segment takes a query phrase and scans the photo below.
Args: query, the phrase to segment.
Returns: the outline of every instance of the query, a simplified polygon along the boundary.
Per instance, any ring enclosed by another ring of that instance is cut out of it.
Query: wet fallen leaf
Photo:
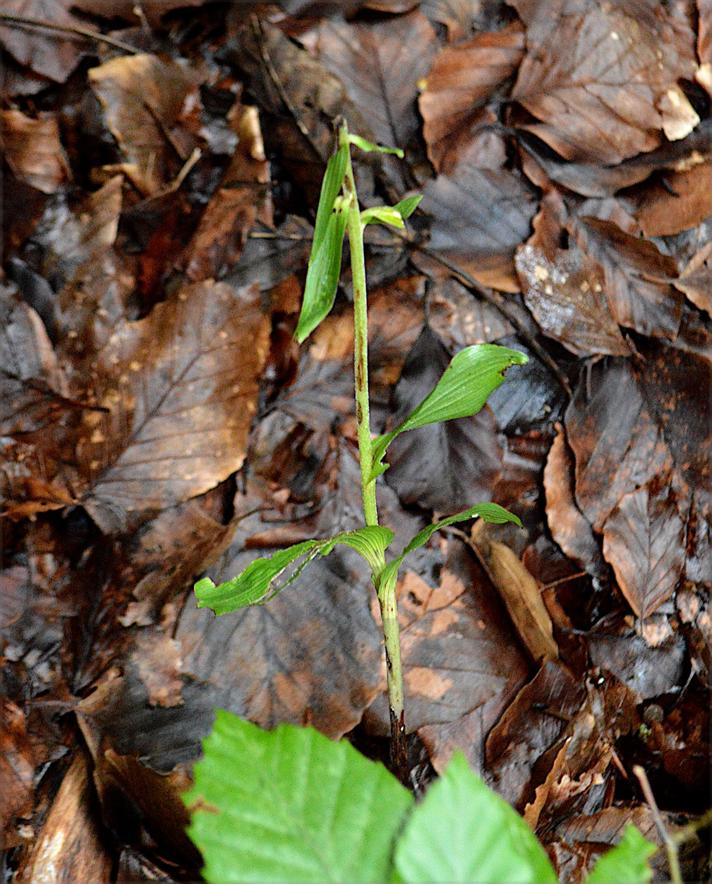
[[[238,144],[220,186],[213,194],[203,214],[198,228],[187,248],[185,256],[186,274],[191,281],[213,278],[222,278],[238,261],[250,230],[257,218],[265,225],[272,226],[271,196],[267,187],[270,180],[269,164],[265,157],[262,136],[257,108],[238,104],[231,111],[230,122],[238,136]]]
[[[56,192],[69,176],[69,169],[60,140],[58,121],[56,117],[44,114],[37,118],[31,118],[16,110],[9,109],[0,112],[0,122],[5,158],[8,164],[18,178],[44,193],[50,194]]]
[[[78,63],[84,47],[81,42],[71,36],[34,29],[22,29],[0,24],[0,43],[7,52],[22,65],[43,76],[60,83],[64,83]],[[62,27],[80,27],[83,22],[70,12],[73,3],[68,0],[6,0],[3,11],[7,13],[47,21]]]
[[[491,99],[498,89],[514,72],[524,53],[524,34],[518,22],[498,32],[478,34],[468,41],[443,48],[436,57],[427,75],[425,90],[420,93],[419,106],[424,122],[423,132],[428,148],[428,155],[437,172],[451,173],[458,162],[458,155],[468,146],[473,130],[481,118],[478,109]]]
[[[603,555],[614,568],[618,585],[637,616],[643,620],[671,597],[681,576],[685,558],[683,544],[685,525],[674,494],[669,485],[669,476],[663,475],[651,480],[644,486],[623,496],[603,526]]]
[[[526,676],[527,664],[497,594],[467,548],[460,541],[448,540],[444,550],[444,566],[436,586],[407,571],[400,582],[403,654],[409,729],[416,729],[428,747],[434,767],[441,770],[457,745],[465,751],[473,764],[480,766],[484,741],[487,732]],[[367,727],[382,733],[387,733],[388,711],[382,696],[368,712]],[[437,548],[429,556],[440,558]],[[427,574],[426,558],[422,570]]]
[[[539,213],[534,220],[534,233],[527,243],[517,249],[515,261],[525,301],[543,331],[577,355],[605,354],[626,356],[630,351],[611,313],[604,287],[605,283],[604,270],[570,241],[567,248],[561,248],[559,244],[564,236],[568,239],[568,232],[558,216],[564,212],[559,199],[545,200]]]
[[[700,120],[677,86],[678,78],[694,76],[695,66],[692,32],[652,0],[641,0],[634,8],[616,2],[605,6],[596,3],[565,0],[543,5],[532,0],[513,0],[526,29],[527,50],[511,95],[540,121],[522,124],[568,160],[594,160],[603,164],[615,164],[638,153],[656,148],[661,140],[660,130],[665,128],[668,138],[685,136]]]
[[[479,169],[468,164],[456,168],[451,175],[441,175],[425,186],[421,209],[432,218],[430,248],[438,254],[466,270],[485,285],[511,292],[519,290],[513,260],[515,249],[529,235],[531,222],[536,210],[533,194],[521,178],[508,170]]]
[[[3,831],[18,816],[27,816],[31,812],[34,781],[35,754],[26,730],[26,722],[24,713],[17,705],[5,698],[0,698],[0,705],[2,709],[2,721],[0,725],[0,743],[2,750],[0,757],[0,785],[4,796],[0,821]]]
[[[107,124],[121,148],[127,161],[120,167],[140,192],[147,196],[155,194],[170,180],[190,154],[192,148],[191,137],[179,126],[191,103],[197,100],[195,83],[187,69],[171,61],[163,61],[153,54],[139,54],[131,56],[115,58],[89,70],[90,85],[102,104]]]
[[[500,793],[521,810],[533,791],[532,779],[542,756],[554,746],[583,701],[585,693],[582,685],[565,665],[558,661],[546,661],[531,681],[522,688],[487,737],[486,748],[487,767],[494,777]]]
[[[64,777],[47,816],[27,858],[18,871],[17,880],[29,882],[40,880],[49,873],[56,876],[55,880],[70,880],[79,884],[107,884],[111,881],[112,859],[102,836],[100,825],[92,810],[93,794],[87,759],[78,751]]]
[[[414,11],[391,20],[353,23],[331,19],[322,20],[309,45],[326,68],[341,80],[349,97],[365,121],[375,140],[386,145],[407,149],[418,129],[416,102],[419,79],[426,74],[437,45],[432,27],[422,13]],[[404,187],[402,163],[388,162],[388,168],[398,187]]]
[[[674,339],[678,333],[682,312],[682,300],[671,284],[678,274],[675,260],[661,253],[651,241],[637,238],[623,231],[613,222],[587,217],[574,227],[573,234],[580,246],[602,266],[606,293],[612,314],[618,324],[634,329],[642,334]]]
[[[573,488],[573,458],[567,444],[565,432],[561,425],[557,425],[557,432],[551,447],[544,472],[544,485],[546,496],[547,521],[553,538],[563,551],[568,556],[593,573],[600,574],[604,565],[599,544],[594,536],[591,525],[576,504]]]
[[[712,315],[712,263],[712,243],[708,243],[701,248],[691,259],[681,273],[679,277],[674,283],[675,287],[684,292],[693,303],[702,310],[706,311],[708,315]]]
[[[247,435],[256,406],[257,382],[267,351],[268,321],[259,308],[259,296],[255,288],[236,290],[226,284],[209,281],[181,289],[169,300],[157,306],[146,319],[122,325],[99,355],[96,366],[94,387],[96,399],[109,413],[94,412],[84,417],[84,433],[77,449],[88,486],[83,499],[92,516],[109,532],[123,523],[126,511],[159,508],[184,501],[209,489],[238,469],[244,460]]]

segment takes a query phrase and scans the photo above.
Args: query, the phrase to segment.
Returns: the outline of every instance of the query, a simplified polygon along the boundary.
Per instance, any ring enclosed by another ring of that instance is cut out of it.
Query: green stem
[[[373,526],[378,525],[375,480],[369,481],[372,462],[372,445],[370,427],[368,352],[367,290],[363,236],[363,227],[350,155],[350,144],[347,126],[344,122],[339,129],[339,146],[348,148],[349,154],[343,188],[344,195],[349,201],[347,227],[349,239],[354,303],[354,358],[355,398],[361,477],[363,512],[366,525]],[[397,613],[395,576],[386,586],[380,586],[380,577],[385,564],[385,558],[380,568],[374,571],[373,578],[377,591],[381,610],[386,659],[391,733],[390,751],[392,768],[401,780],[406,781],[408,772],[403,696],[403,684],[400,651],[400,632]]]
[[[368,481],[372,457],[368,379],[368,338],[367,299],[363,231],[352,165],[349,153],[344,184],[345,195],[350,200],[347,223],[350,251],[354,303],[354,361],[355,397],[364,519],[367,525],[378,525],[378,519],[375,488],[375,481]],[[339,132],[340,146],[346,145],[350,152],[347,129],[344,123]]]

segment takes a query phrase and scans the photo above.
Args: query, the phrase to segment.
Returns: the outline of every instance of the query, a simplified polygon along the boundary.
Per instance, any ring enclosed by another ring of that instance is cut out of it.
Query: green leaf
[[[401,229],[406,228],[403,219],[396,207],[384,206],[379,206],[367,209],[361,212],[361,221],[364,226],[370,223],[381,223]]]
[[[310,262],[320,249],[326,234],[328,222],[333,210],[336,199],[341,190],[349,159],[348,146],[344,145],[338,149],[336,153],[332,155],[328,161],[322,184],[315,223]]]
[[[391,529],[379,526],[368,526],[348,532],[343,532],[333,537],[322,540],[308,540],[279,551],[268,557],[259,558],[246,567],[240,574],[230,580],[217,585],[207,576],[196,583],[194,588],[197,598],[197,607],[209,607],[219,616],[247,606],[266,602],[296,580],[306,565],[316,557],[328,555],[337,544],[347,545],[362,555],[374,572],[382,567],[385,551],[394,538]],[[293,564],[298,562],[297,566],[284,583],[274,587],[274,582]]]
[[[342,249],[348,214],[345,205],[336,202],[328,218],[324,236],[318,251],[313,251],[308,268],[301,310],[295,335],[298,342],[302,343],[330,312],[333,307],[341,271]]]
[[[376,152],[384,154],[392,154],[402,159],[404,157],[404,153],[402,149],[389,147],[374,143],[356,134],[350,133],[348,137],[349,142],[364,152]]]
[[[415,210],[422,200],[424,196],[421,194],[415,194],[400,201],[393,207],[400,213],[401,217],[405,220],[412,215]]]
[[[485,502],[473,506],[456,514],[444,518],[428,526],[414,536],[404,549],[401,555],[383,569],[378,585],[383,586],[396,580],[399,569],[407,555],[411,552],[427,543],[435,532],[456,523],[479,517],[486,522],[494,524],[502,524],[510,522],[522,528],[522,523],[518,517],[495,503]]]
[[[647,860],[657,850],[656,845],[646,840],[636,827],[629,823],[624,831],[621,841],[612,849],[599,858],[587,880],[587,884],[647,884],[651,881],[652,873]]]
[[[455,355],[433,390],[400,425],[391,432],[376,438],[373,444],[373,455],[370,479],[374,479],[388,468],[382,460],[389,445],[400,433],[427,425],[474,415],[483,407],[488,397],[504,380],[504,371],[513,364],[525,364],[528,360],[526,355],[518,351],[492,344],[480,344],[465,348]]]
[[[431,786],[422,803],[415,807],[396,846],[394,859],[395,869],[393,880],[400,882],[505,882],[513,884],[556,884],[557,879],[545,852],[527,825],[509,805],[486,786],[470,769],[463,754],[456,752],[442,777]]]
[[[204,878],[213,884],[234,881],[354,881],[387,881],[393,841],[414,799],[383,766],[360,755],[347,741],[335,743],[311,728],[282,725],[269,733],[222,710],[218,710],[213,730],[204,743],[204,755],[194,768],[195,784],[182,800],[194,808],[188,834],[204,855]]]

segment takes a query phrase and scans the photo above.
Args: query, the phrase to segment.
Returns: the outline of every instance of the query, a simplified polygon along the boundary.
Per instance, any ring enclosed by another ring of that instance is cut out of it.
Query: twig
[[[666,827],[656,802],[645,770],[639,765],[633,766],[633,772],[639,781],[645,798],[649,806],[652,816],[665,848],[668,860],[672,884],[683,884],[679,862],[677,846]]]
[[[40,19],[0,12],[0,22],[5,22],[10,25],[14,25],[19,27],[44,29],[66,34],[100,43],[106,44],[129,54],[138,54],[142,51],[128,44],[95,31],[79,26],[73,26],[61,25]]]

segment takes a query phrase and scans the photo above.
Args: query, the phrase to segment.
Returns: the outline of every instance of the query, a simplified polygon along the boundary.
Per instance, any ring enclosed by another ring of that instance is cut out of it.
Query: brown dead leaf
[[[441,175],[426,184],[421,208],[432,218],[430,248],[467,271],[484,284],[506,291],[514,292],[519,290],[513,260],[516,247],[528,237],[536,206],[533,193],[519,176],[505,169],[479,169],[469,164],[460,164],[451,175]]]
[[[97,403],[110,410],[108,414],[96,412],[84,416],[84,433],[77,450],[88,487],[82,500],[98,523],[109,532],[122,523],[126,511],[164,508],[204,492],[240,468],[244,459],[247,436],[256,407],[257,388],[268,347],[269,319],[262,313],[259,294],[254,286],[237,291],[227,284],[208,281],[181,289],[167,301],[156,306],[148,318],[120,326],[96,360],[94,388]]]
[[[543,331],[574,353],[582,356],[594,354],[628,355],[630,351],[611,313],[604,288],[605,283],[604,270],[570,241],[567,249],[559,246],[563,235],[569,236],[559,217],[566,212],[558,197],[545,197],[540,210],[533,223],[534,233],[528,241],[517,249],[515,261],[525,301]]]
[[[643,240],[621,230],[615,223],[586,216],[574,225],[572,232],[579,246],[600,264],[604,274],[606,294],[613,317],[619,325],[634,329],[642,334],[674,340],[679,330],[682,312],[682,298],[671,285],[678,275],[675,259],[663,254],[650,240]]]
[[[427,557],[417,567],[426,579],[405,572],[399,584],[404,676],[406,689],[406,723],[409,730],[416,729],[428,748],[432,762],[438,771],[443,768],[456,746],[465,751],[471,762],[479,768],[483,744],[486,734],[525,677],[527,669],[526,661],[496,594],[464,543],[450,539],[437,543],[423,554]],[[366,722],[368,729],[383,734],[388,730],[388,711],[384,696],[379,698],[367,713]],[[444,551],[444,565],[437,585],[431,586],[432,563],[443,560],[439,547]]]
[[[662,474],[636,490],[623,495],[603,527],[603,555],[613,567],[620,588],[637,617],[643,620],[671,597],[681,576],[685,558],[684,548],[685,522],[678,509],[676,497],[669,484],[670,477]]]
[[[679,78],[692,78],[696,67],[692,33],[654,0],[637,0],[634,4],[617,1],[606,4],[565,0],[542,4],[534,0],[512,0],[526,28],[527,50],[511,95],[541,122],[522,124],[568,160],[589,160],[611,165],[659,145],[663,128],[669,139],[682,138],[700,121],[676,83]]]
[[[599,544],[594,536],[591,525],[575,503],[573,487],[574,471],[573,458],[567,443],[565,431],[561,424],[557,424],[557,431],[548,456],[543,478],[546,497],[547,522],[553,538],[565,554],[593,574],[601,574],[604,565]]]
[[[335,18],[323,19],[310,40],[306,34],[302,39],[327,69],[341,80],[350,99],[367,125],[369,131],[362,133],[386,145],[407,149],[419,128],[416,106],[418,82],[427,72],[437,45],[432,27],[423,14],[417,10],[395,18],[381,21],[348,23]],[[386,162],[399,187],[404,187],[403,163]]]
[[[151,54],[139,54],[131,56],[118,57],[90,70],[88,74],[91,87],[102,104],[107,124],[127,160],[120,168],[130,179],[139,192],[147,196],[155,194],[165,186],[188,157],[193,146],[192,138],[180,124],[190,105],[198,101],[195,78],[176,62],[164,61]]]
[[[69,177],[69,167],[60,141],[57,117],[49,114],[43,114],[36,118],[29,117],[17,110],[9,109],[0,112],[0,138],[3,146],[5,159],[17,178],[46,194],[55,193]]]
[[[558,658],[558,647],[554,639],[552,622],[542,598],[539,584],[524,566],[516,554],[505,544],[491,539],[492,533],[483,521],[478,521],[472,531],[472,539],[483,559],[490,578],[502,597],[518,635],[536,663]]]
[[[181,669],[182,664],[180,643],[159,630],[143,630],[138,634],[130,660],[137,669],[140,678],[147,690],[149,703],[153,706],[170,707],[178,706],[183,704]]]
[[[659,647],[651,647],[644,637],[633,635],[622,623],[617,636],[613,629],[604,635],[592,635],[588,642],[589,655],[592,663],[614,674],[630,691],[636,702],[679,692],[685,681],[684,661],[685,651],[684,639],[678,634],[673,634],[666,617],[660,614],[658,618],[667,629],[668,634]],[[641,629],[645,636],[647,626],[654,626],[655,614]]]
[[[665,188],[658,184],[646,188],[644,196],[638,201],[638,209],[634,213],[645,236],[650,237],[673,235],[697,226],[712,214],[712,164],[708,161],[694,165],[691,169],[668,174],[665,179]]]
[[[555,744],[582,703],[585,693],[581,684],[563,663],[556,661],[547,661],[532,680],[521,689],[488,736],[486,744],[486,761],[488,769],[494,776],[498,793],[521,809],[532,793],[535,770],[540,758]]]
[[[0,45],[15,59],[22,65],[43,76],[60,83],[64,83],[76,66],[83,51],[82,42],[68,35],[36,29],[26,29],[0,24]],[[60,26],[69,27],[82,26],[82,21],[70,13],[70,8],[75,4],[70,0],[4,0],[3,11],[7,13],[47,21]]]
[[[237,104],[227,118],[238,137],[237,146],[220,186],[213,194],[202,216],[199,226],[187,248],[185,258],[187,277],[192,281],[224,277],[227,270],[238,262],[250,230],[257,218],[265,226],[272,226],[272,211],[269,164],[265,156],[258,111],[256,107]]]
[[[709,315],[712,315],[712,241],[703,246],[690,260],[678,278],[674,283],[675,287],[684,292],[691,302]]]
[[[103,837],[103,832],[93,811],[94,797],[86,757],[79,750],[65,775],[38,836],[27,858],[18,869],[16,880],[27,884],[47,879],[50,874],[55,881],[71,881],[77,884],[108,884],[112,879],[112,858]]]
[[[451,173],[458,161],[458,155],[467,145],[480,117],[479,110],[514,72],[524,53],[524,35],[520,23],[514,23],[501,31],[493,33],[479,33],[468,41],[441,49],[427,75],[426,86],[419,99],[419,106],[424,122],[423,134],[428,148],[428,155],[437,172]]]
[[[0,749],[0,788],[3,799],[0,814],[0,831],[5,832],[7,825],[17,816],[27,816],[32,811],[34,784],[35,754],[32,743],[26,731],[26,722],[24,713],[19,707],[4,696],[0,701]]]

